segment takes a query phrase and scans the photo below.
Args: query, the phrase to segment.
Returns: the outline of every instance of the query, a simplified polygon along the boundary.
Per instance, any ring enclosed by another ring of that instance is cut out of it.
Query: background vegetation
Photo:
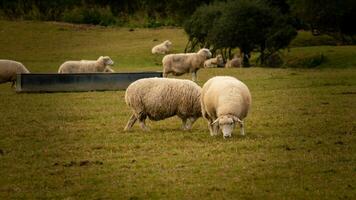
[[[310,30],[313,35],[328,35],[334,38],[337,44],[355,44],[356,27],[352,24],[356,19],[356,2],[352,0],[347,0],[340,2],[329,0],[325,1],[315,0],[208,0],[201,1],[189,0],[156,1],[152,0],[125,0],[121,1],[113,0],[100,1],[96,0],[61,0],[57,1],[41,0],[16,0],[12,1],[0,0],[0,18],[9,19],[41,20],[48,21],[60,21],[83,24],[90,24],[106,26],[113,25],[128,27],[143,27],[154,28],[164,26],[184,26],[185,31],[190,36],[184,52],[191,52],[203,47],[211,49],[214,54],[221,53],[225,61],[238,54],[242,58],[244,67],[250,67],[251,52],[259,52],[257,62],[261,66],[282,67],[285,62],[281,53],[282,49],[287,48],[296,35],[297,30]],[[323,61],[323,55],[316,60]]]
[[[282,52],[287,61],[299,63],[299,68],[279,68],[201,69],[198,73],[198,85],[202,85],[210,78],[217,75],[229,75],[237,77],[246,83],[251,91],[253,99],[252,110],[245,122],[247,136],[238,136],[239,131],[235,129],[233,137],[229,140],[209,135],[206,122],[202,119],[198,120],[190,132],[180,131],[180,119],[173,118],[158,122],[147,122],[153,131],[146,133],[141,131],[137,125],[129,134],[122,131],[128,119],[130,111],[124,102],[124,91],[65,93],[15,94],[9,84],[0,84],[0,199],[355,199],[356,148],[356,100],[356,46],[322,46],[325,36],[314,37],[308,32],[302,32],[290,43],[296,46]],[[106,28],[94,26],[65,24],[61,23],[20,21],[14,22],[0,21],[0,57],[21,61],[33,72],[55,72],[61,63],[70,59],[95,59],[101,55],[108,55],[116,62],[114,69],[119,72],[134,71],[161,70],[160,57],[151,55],[150,50],[152,46],[167,39],[173,41],[173,52],[182,52],[188,39],[183,30],[167,28],[155,29]],[[310,70],[301,61],[321,53],[325,56],[325,61]],[[315,46],[302,47],[305,42]],[[258,56],[252,53],[252,60]],[[190,75],[179,77],[189,79]]]

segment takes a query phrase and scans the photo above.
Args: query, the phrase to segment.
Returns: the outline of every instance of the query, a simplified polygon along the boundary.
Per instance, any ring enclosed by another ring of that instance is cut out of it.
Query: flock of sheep
[[[204,84],[202,88],[195,83],[197,71],[203,67],[210,67],[220,65],[223,63],[221,55],[219,55],[215,58],[209,59],[212,54],[208,49],[203,48],[196,53],[189,53],[169,54],[163,57],[162,61],[163,69],[163,78],[147,78],[138,80],[129,85],[125,94],[125,102],[132,109],[132,114],[124,130],[129,131],[137,120],[142,129],[148,131],[145,121],[148,118],[155,121],[162,120],[174,116],[178,116],[182,121],[182,130],[190,130],[193,124],[199,117],[203,116],[208,122],[209,131],[212,136],[218,135],[220,130],[225,138],[230,137],[237,123],[240,127],[240,134],[245,136],[243,120],[247,115],[251,105],[251,95],[247,86],[236,78],[228,76],[217,76],[210,79]],[[152,48],[152,54],[167,54],[170,50],[172,43],[168,40]],[[166,78],[169,73],[178,76],[187,73],[192,73],[192,81],[170,78]],[[231,68],[233,65],[228,62]]]
[[[240,127],[241,135],[245,135],[243,119],[247,116],[251,103],[251,95],[246,85],[234,77],[226,76],[217,76],[212,78],[205,83],[202,88],[195,83],[197,77],[196,72],[203,67],[214,67],[223,66],[223,60],[221,55],[218,55],[214,58],[210,58],[212,55],[209,49],[204,48],[195,53],[188,53],[170,54],[164,56],[162,60],[163,70],[163,78],[146,78],[138,80],[130,84],[125,93],[125,102],[132,110],[132,114],[124,130],[130,130],[137,120],[140,126],[143,130],[150,130],[144,123],[147,117],[151,120],[162,120],[174,116],[178,116],[182,121],[182,130],[190,130],[194,122],[201,116],[205,118],[208,122],[209,129],[212,136],[218,135],[220,129],[223,134],[224,138],[231,137],[232,131],[237,123]],[[114,63],[108,56],[101,56],[96,60],[66,61],[58,68],[58,73],[79,73],[102,72],[115,72],[111,67]],[[0,60],[0,83],[11,82],[13,88],[18,73],[30,73],[22,63],[10,60]],[[152,54],[165,54],[169,53],[172,43],[168,40],[152,48]],[[193,81],[170,78],[167,78],[168,74],[172,74],[178,76],[186,73],[191,73]],[[235,58],[227,62],[226,67],[239,67],[241,62]]]

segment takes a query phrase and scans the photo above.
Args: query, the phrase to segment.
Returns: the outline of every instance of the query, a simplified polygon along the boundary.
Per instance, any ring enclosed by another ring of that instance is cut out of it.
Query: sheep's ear
[[[234,122],[238,122],[241,123],[243,121],[238,118],[239,117],[234,116],[232,117]]]

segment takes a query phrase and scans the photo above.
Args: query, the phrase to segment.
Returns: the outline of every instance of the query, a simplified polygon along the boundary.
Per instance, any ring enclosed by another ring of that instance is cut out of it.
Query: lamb
[[[240,57],[235,57],[232,59],[227,61],[225,65],[225,68],[238,68],[242,66],[242,61]]]
[[[224,66],[224,63],[223,58],[221,54],[218,55],[214,58],[209,59],[204,62],[204,68],[222,67]]]
[[[168,40],[164,41],[164,42],[153,47],[151,51],[152,51],[152,54],[165,54],[169,53],[172,43],[171,41]]]
[[[113,72],[113,70],[108,66],[112,66],[114,63],[109,56],[101,56],[95,61],[91,60],[71,61],[67,61],[62,64],[59,68],[58,73],[85,73],[104,72]]]
[[[0,83],[12,82],[11,88],[12,87],[14,87],[17,77],[17,74],[24,73],[30,73],[28,69],[21,63],[16,61],[11,60],[1,59],[0,62]]]
[[[204,61],[212,56],[211,52],[208,49],[205,48],[201,49],[196,53],[189,53],[171,54],[164,56],[162,60],[163,68],[163,77],[166,77],[171,73],[176,76],[179,76],[189,72],[192,73],[192,80],[196,82],[197,76],[196,74],[199,69],[203,67]]]
[[[197,84],[189,80],[185,80],[169,78],[159,78],[145,78],[137,80],[128,86],[125,95],[125,103],[131,108],[133,113],[130,118],[124,130],[126,131],[131,129],[131,128],[138,119],[140,127],[147,132],[149,129],[145,124],[145,120],[147,117],[151,120],[158,121],[177,115],[182,121],[182,130],[190,130],[193,124],[201,115],[200,99],[201,89]]]
[[[247,115],[251,105],[251,96],[250,92],[248,88],[244,83],[233,77],[227,76],[217,76],[208,80],[203,86],[201,96],[201,102],[202,114],[205,119],[207,119],[210,132],[212,136],[218,135],[219,129],[221,129],[224,138],[231,137],[231,135],[236,123],[240,123],[240,131],[241,135],[245,135],[244,128],[244,124],[243,120]]]

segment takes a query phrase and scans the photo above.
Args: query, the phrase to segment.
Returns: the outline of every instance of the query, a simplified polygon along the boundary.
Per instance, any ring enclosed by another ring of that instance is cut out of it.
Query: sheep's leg
[[[243,137],[245,135],[244,128],[244,123],[241,119],[241,121],[239,121],[240,127],[240,133]]]
[[[197,119],[198,118],[192,117],[190,118],[189,119],[189,129],[191,129],[193,124],[194,124]]]
[[[210,118],[208,123],[210,134],[211,136],[215,136],[218,135],[218,124],[215,123],[215,124],[212,123],[216,120],[211,120]]]
[[[124,131],[127,131],[131,129],[134,124],[137,120],[136,116],[133,114],[132,114],[128,122],[127,123],[127,124],[124,129]]]
[[[187,130],[187,119],[186,118],[182,118],[182,124],[181,129],[183,130]]]
[[[212,126],[211,122],[208,122],[208,126],[210,133],[211,136],[215,136],[213,129],[213,124]]]
[[[168,73],[165,71],[164,70],[162,75],[165,79],[166,78],[168,77]]]
[[[143,112],[139,113],[138,120],[139,118],[139,124],[141,128],[145,131],[149,131],[150,129],[146,126],[145,121],[147,116],[143,113],[141,113]]]
[[[150,129],[146,126],[145,121],[146,120],[140,120],[139,123],[140,127],[145,131],[150,131]]]
[[[192,79],[195,83],[197,79],[197,77],[196,72],[194,72],[196,71],[192,72]]]
[[[193,127],[192,126],[197,119],[198,118],[191,117],[187,119],[186,118],[184,123],[183,121],[184,129],[185,130],[189,130]]]
[[[220,124],[217,123],[213,124],[213,129],[214,135],[218,135],[219,133],[219,125]]]

